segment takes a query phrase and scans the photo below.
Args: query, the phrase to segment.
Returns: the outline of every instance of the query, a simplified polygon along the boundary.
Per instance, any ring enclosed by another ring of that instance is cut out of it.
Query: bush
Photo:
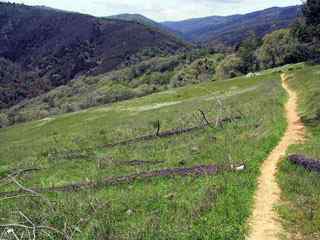
[[[219,79],[224,79],[233,78],[239,76],[243,74],[241,71],[242,67],[242,63],[241,58],[236,56],[237,55],[229,55],[219,64],[216,70],[216,77]]]
[[[145,75],[142,79],[142,83],[153,85],[157,85],[161,86],[162,85],[166,85],[170,83],[170,80],[172,76],[172,73],[170,72],[166,73],[154,72],[148,75]],[[140,83],[141,85],[141,82]]]
[[[3,113],[0,113],[0,128],[3,128],[8,126],[9,124],[9,120],[7,114]]]
[[[110,87],[109,88],[106,93],[110,98],[111,100],[111,102],[113,102],[125,100],[132,98],[135,96],[135,92],[130,88],[120,84],[115,84]]]
[[[296,63],[302,61],[302,57],[300,55],[298,51],[298,43],[291,33],[289,29],[283,29],[271,33],[265,36],[263,40],[263,44],[259,50],[258,50],[257,54],[261,67],[265,69],[267,68],[271,68],[287,64]]]
[[[78,111],[80,110],[80,106],[78,104],[74,103],[66,103],[62,105],[61,108],[62,113],[69,113],[73,112]]]
[[[214,74],[216,73],[216,69],[219,64],[223,59],[224,56],[220,54],[216,54],[209,57],[205,57],[203,58],[197,59],[190,64],[191,65],[186,66],[183,68],[176,74],[174,76],[171,80],[171,85],[172,87],[176,87],[183,86],[187,84],[193,84],[207,81],[215,79],[214,78]]]

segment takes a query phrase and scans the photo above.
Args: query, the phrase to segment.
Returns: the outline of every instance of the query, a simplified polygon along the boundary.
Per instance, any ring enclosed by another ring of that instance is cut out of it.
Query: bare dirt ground
[[[249,221],[250,230],[248,240],[276,240],[280,239],[280,236],[287,236],[282,227],[274,207],[279,203],[281,191],[276,181],[277,165],[284,156],[289,146],[304,140],[304,127],[298,115],[297,108],[297,96],[296,92],[290,89],[288,85],[288,77],[285,73],[281,75],[283,88],[287,91],[289,98],[285,108],[288,124],[287,129],[281,141],[265,161],[261,169],[261,175],[258,181],[258,188],[255,197],[255,204],[252,216]]]

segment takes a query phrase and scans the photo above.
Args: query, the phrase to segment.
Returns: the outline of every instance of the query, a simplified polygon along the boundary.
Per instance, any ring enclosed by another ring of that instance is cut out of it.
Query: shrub
[[[7,114],[3,113],[0,113],[0,128],[3,128],[8,126],[9,124],[9,120]]]
[[[42,109],[37,112],[36,113],[37,115],[35,116],[37,117],[32,119],[40,119],[47,118],[49,116],[49,112],[46,110]]]
[[[241,58],[236,56],[237,55],[229,55],[219,64],[216,70],[216,77],[219,79],[226,79],[235,77],[239,76],[243,74],[241,70],[242,68],[242,63]]]
[[[269,34],[263,39],[263,44],[257,53],[260,63],[262,68],[271,68],[279,66],[286,64],[296,63],[302,60],[297,50],[298,48],[298,43],[291,33],[289,29],[282,29]]]
[[[61,108],[62,113],[69,113],[73,112],[78,111],[80,110],[80,106],[78,104],[72,103],[66,103],[62,105]]]
[[[130,88],[120,84],[114,84],[108,89],[106,94],[110,97],[111,101],[113,102],[130,99],[131,98],[135,96],[135,95],[134,91]]]
[[[194,61],[189,65],[184,66],[179,72],[175,74],[170,83],[172,87],[176,87],[183,86],[187,84],[193,84],[207,81],[212,80],[214,79],[214,75],[217,67],[222,60],[224,56],[220,54],[216,54],[209,57],[205,57],[203,58],[197,59]]]
[[[154,72],[150,74],[143,77],[142,80],[143,83],[154,85],[165,85],[169,84],[172,74],[171,72],[163,73],[158,72]]]

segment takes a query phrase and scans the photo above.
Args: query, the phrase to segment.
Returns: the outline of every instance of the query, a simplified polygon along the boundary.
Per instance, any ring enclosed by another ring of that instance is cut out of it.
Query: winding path
[[[249,225],[251,230],[249,235],[248,240],[279,240],[281,235],[284,234],[282,227],[274,207],[280,200],[281,191],[277,183],[276,178],[277,166],[281,159],[285,154],[290,145],[304,140],[304,127],[297,113],[297,96],[296,92],[290,89],[288,85],[288,77],[285,73],[281,75],[283,89],[284,88],[287,92],[290,98],[286,104],[285,108],[288,124],[287,130],[279,143],[264,162],[261,169],[261,175],[258,180],[258,188],[255,197],[255,206],[251,217],[249,221]]]

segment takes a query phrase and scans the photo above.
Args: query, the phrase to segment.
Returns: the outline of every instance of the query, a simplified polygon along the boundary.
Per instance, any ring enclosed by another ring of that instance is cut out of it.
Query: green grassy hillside
[[[247,229],[246,222],[250,213],[260,165],[279,140],[286,126],[282,109],[287,96],[281,86],[278,69],[250,78],[245,77],[184,87],[131,100],[18,125],[0,130],[0,192],[15,191],[24,188],[41,188],[60,187],[74,183],[83,183],[86,189],[69,188],[67,192],[50,192],[38,194],[23,191],[14,196],[0,193],[0,231],[7,231],[9,226],[18,234],[27,234],[28,228],[9,224],[37,225],[36,231],[40,239],[95,239],[244,239]],[[201,165],[219,166],[219,171],[214,174],[166,177],[143,177],[136,181],[121,183],[106,184],[106,178],[117,177],[166,169],[189,168]],[[150,134],[155,135],[159,125],[161,133],[171,130],[200,127],[186,133],[165,137],[157,137],[129,144],[111,146],[110,144]],[[231,165],[246,164],[245,171],[229,171]],[[219,124],[205,125],[205,120],[199,110],[205,114],[208,121],[215,123],[222,119],[230,119]],[[41,168],[41,170],[25,172],[15,172],[30,168]],[[11,178],[4,178],[10,174]]]

